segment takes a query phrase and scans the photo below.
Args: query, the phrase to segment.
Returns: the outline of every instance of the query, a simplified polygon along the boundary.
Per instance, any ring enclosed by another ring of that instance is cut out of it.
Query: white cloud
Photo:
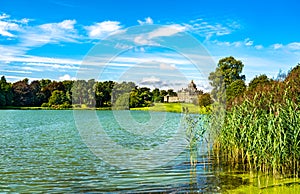
[[[13,37],[16,35],[14,35],[10,32],[8,31],[14,31],[19,29],[19,26],[17,24],[13,23],[6,22],[4,21],[0,21],[0,35],[9,37]]]
[[[279,43],[272,45],[272,47],[276,50],[282,48],[284,46],[281,44],[277,44]]]
[[[155,43],[147,38],[144,34],[144,37],[143,35],[139,35],[140,36],[136,36],[134,39],[134,43],[144,45],[155,45]]]
[[[292,50],[300,50],[300,42],[294,42],[287,45],[288,50],[289,49]]]
[[[83,62],[81,60],[65,59],[61,58],[57,58],[41,57],[28,55],[16,56],[6,56],[0,55],[0,61],[18,62],[31,63],[36,65],[37,67],[39,63],[40,64],[44,66],[46,65],[44,64],[62,64],[75,65],[79,65]]]
[[[258,50],[263,49],[263,46],[261,45],[257,45],[254,47]]]
[[[160,69],[165,70],[175,70],[176,68],[174,64],[170,64],[162,63],[160,65]]]
[[[264,48],[263,47],[262,45],[258,45],[254,46],[254,41],[253,41],[248,38],[244,39],[246,40],[240,41],[236,41],[232,42],[226,41],[220,41],[216,40],[212,41],[212,43],[217,45],[219,46],[236,47],[242,47],[244,46],[249,47],[253,47],[259,50],[260,49]]]
[[[184,30],[187,29],[183,26],[177,24],[173,24],[173,25],[164,26],[157,29],[153,31],[148,34],[148,38],[151,39],[158,37],[160,37],[171,36],[180,32],[186,31]]]
[[[245,46],[252,46],[253,45],[253,41],[251,41],[248,37],[247,40],[246,38],[244,42]]]
[[[171,55],[169,56],[165,54],[152,53],[154,54],[144,55],[142,56],[144,57],[134,57],[136,56],[128,57],[122,56],[115,58],[113,62],[122,63],[120,64],[125,63],[136,64],[147,63],[151,62],[161,64],[170,64],[183,65],[190,64],[190,61],[182,57],[178,57],[178,55]]]
[[[149,24],[153,24],[153,22],[152,18],[148,17],[144,19],[146,20],[145,21],[137,20],[140,25]]]
[[[144,47],[139,47],[141,48],[137,51],[140,52],[146,52]]]
[[[222,36],[230,34],[235,30],[241,27],[240,26],[237,22],[229,22],[224,24],[207,22],[208,21],[204,21],[204,19],[198,19],[196,20],[192,20],[187,24],[183,24],[183,26],[185,26],[188,32],[189,31],[199,34],[199,35],[205,37],[207,41],[208,40],[213,36]]]
[[[122,27],[121,28],[120,22],[116,21],[105,21],[103,22],[97,23],[93,25],[89,26],[86,26],[85,28],[88,32],[89,37],[93,39],[101,39],[106,37],[110,35],[116,34],[116,33],[120,32]]]
[[[0,17],[0,35],[10,38],[14,37],[18,38],[20,42],[19,46],[27,50],[30,49],[26,47],[35,47],[44,45],[50,43],[71,42],[75,42],[79,37],[75,29],[74,25],[76,24],[76,20],[66,20],[56,23],[47,23],[39,25],[33,26],[27,25],[30,20],[31,19],[23,18],[19,20],[17,19],[13,19],[8,15],[3,13]]]
[[[19,67],[24,70],[35,71],[39,72],[44,71],[42,69],[31,67],[25,66],[21,66],[23,67]]]
[[[61,71],[63,72],[69,70],[78,70],[79,68],[79,67],[74,65],[68,64],[62,64],[46,63],[41,63],[43,62],[35,63],[31,63],[33,62],[25,64],[29,66],[44,68],[45,70],[45,68],[49,71]]]
[[[125,50],[133,48],[133,46],[125,44],[120,43],[118,42],[115,46],[115,48]]]
[[[27,51],[32,47],[39,47],[49,43],[54,43],[56,44],[62,42],[75,42],[80,38],[75,28],[76,20],[64,20],[60,22],[56,23],[47,23],[39,25],[28,25],[30,19],[25,18],[19,19],[12,19],[8,14],[2,14],[0,17],[0,36],[4,36],[10,39],[15,37],[19,43],[15,46],[20,48],[17,50],[23,50],[23,52]]]
[[[5,14],[0,15],[0,35],[2,36],[9,37],[13,37],[16,36],[9,31],[15,31],[19,30],[19,25],[15,22],[13,22],[9,20],[10,16],[4,13]]]
[[[0,56],[0,61],[2,57],[2,59],[4,59],[9,56],[12,56],[23,55],[25,51],[25,49],[21,47],[16,46],[4,45],[0,45],[0,51],[1,55]]]
[[[155,38],[162,37],[172,36],[178,33],[185,31],[185,27],[177,24],[172,24],[174,25],[169,25],[160,27],[148,33],[142,34],[139,35],[134,38],[134,43],[142,45],[156,45],[158,46],[159,44],[152,40]]]
[[[5,19],[11,17],[5,13],[2,13],[4,14],[0,15],[0,20]]]
[[[150,84],[157,83],[161,83],[161,80],[158,78],[154,76],[150,76],[152,77],[145,77],[141,79],[143,80],[139,83],[146,84],[147,84],[152,83]]]
[[[79,37],[76,30],[74,26],[76,24],[76,20],[64,20],[64,21],[56,23],[48,23],[37,26],[29,26],[23,29],[22,30],[19,36],[20,36],[21,42],[21,46],[26,47],[38,47],[47,44],[52,43],[69,42],[76,42]]]
[[[76,24],[76,20],[65,20],[57,24],[57,26],[63,29],[72,30],[74,30],[74,25]]]
[[[66,80],[76,80],[76,78],[75,77],[71,77],[69,74],[65,74],[65,75],[59,77],[59,80],[63,80],[61,81]]]
[[[39,80],[42,78],[38,77],[23,76],[18,76],[6,75],[5,78],[10,81],[13,82],[14,82],[25,79],[25,78],[29,79],[29,81]],[[47,77],[43,77],[43,79],[48,79]]]
[[[240,47],[245,44],[244,41],[234,41],[236,42],[222,41],[221,41],[216,40],[212,41],[212,43],[217,45],[220,46],[235,47]]]
[[[3,13],[4,14],[0,15],[0,35],[2,36],[11,38],[12,37],[16,37],[16,35],[15,33],[19,31],[22,29],[22,24],[27,24],[29,20],[30,19],[24,18],[19,20],[15,19],[10,19],[10,15]],[[14,33],[12,32],[16,32]]]
[[[24,74],[30,74],[33,73],[29,71],[15,70],[0,70],[3,72],[13,73]]]

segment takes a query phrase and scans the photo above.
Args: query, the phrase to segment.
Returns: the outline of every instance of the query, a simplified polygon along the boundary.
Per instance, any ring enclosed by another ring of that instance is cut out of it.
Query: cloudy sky
[[[221,57],[233,56],[244,63],[244,73],[248,82],[256,75],[265,73],[270,77],[276,77],[280,69],[286,72],[300,61],[300,17],[298,10],[300,3],[291,0],[279,1],[235,1],[231,0],[223,1],[182,0],[164,1],[157,0],[143,1],[132,0],[128,1],[64,0],[1,0],[0,5],[0,74],[5,76],[8,80],[13,82],[27,77],[31,80],[46,78],[56,80],[87,78],[93,78],[101,80],[131,80],[141,84],[159,87],[171,82],[176,85],[193,79],[201,87],[205,87],[204,81],[209,71],[214,71],[214,66]]]

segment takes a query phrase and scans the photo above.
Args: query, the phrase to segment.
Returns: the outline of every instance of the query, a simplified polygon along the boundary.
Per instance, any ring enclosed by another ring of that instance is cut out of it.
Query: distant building
[[[182,102],[191,103],[195,100],[196,100],[199,94],[204,93],[201,91],[197,90],[196,84],[192,80],[190,84],[189,84],[187,88],[183,89],[183,88],[177,92],[177,96],[170,96],[168,95],[164,96],[164,102],[168,103],[171,102]]]

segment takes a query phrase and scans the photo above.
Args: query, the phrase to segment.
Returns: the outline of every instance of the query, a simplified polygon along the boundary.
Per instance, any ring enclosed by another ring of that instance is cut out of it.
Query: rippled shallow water
[[[85,143],[80,135],[80,130],[77,129],[74,118],[73,111],[63,110],[0,110],[0,192],[11,192],[30,193],[35,192],[52,193],[87,192],[91,193],[106,192],[197,192],[217,193],[230,191],[240,193],[244,190],[255,191],[267,191],[258,189],[261,185],[256,184],[258,179],[246,175],[212,168],[211,161],[204,152],[199,155],[197,168],[191,168],[189,164],[189,153],[179,145],[171,148],[175,151],[181,151],[177,157],[159,167],[140,170],[138,166],[131,166],[127,169],[112,165],[112,161],[104,160],[94,154]],[[174,130],[180,123],[174,121],[180,121],[181,115],[176,113],[166,113],[166,115],[155,113],[157,117],[165,120],[163,125],[151,135],[147,134],[133,135],[121,127],[124,123],[115,121],[115,115],[110,111],[93,111],[101,122],[101,126],[109,137],[120,146],[138,150],[155,147],[162,144],[175,134]],[[132,111],[131,116],[139,123],[148,122],[151,118],[148,112]],[[124,159],[120,161],[120,157],[111,151],[109,154],[118,162],[127,163]],[[292,193],[300,188],[297,184],[289,184]],[[82,122],[87,127],[92,124],[87,116]],[[90,111],[83,111],[79,114],[90,115]],[[164,159],[166,155],[160,155],[158,159]],[[129,127],[131,121],[125,122]]]

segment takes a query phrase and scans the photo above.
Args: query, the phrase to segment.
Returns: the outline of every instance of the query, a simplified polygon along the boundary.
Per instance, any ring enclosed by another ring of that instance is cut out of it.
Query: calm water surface
[[[216,193],[232,191],[242,188],[258,189],[256,179],[251,179],[247,176],[240,176],[240,173],[235,173],[214,169],[211,164],[211,160],[203,153],[199,155],[199,163],[196,168],[191,168],[189,164],[189,154],[187,150],[175,146],[173,149],[183,150],[176,158],[162,166],[145,171],[135,170],[134,166],[129,169],[114,166],[94,155],[86,145],[82,139],[74,121],[73,111],[63,110],[0,110],[0,192],[11,192],[30,193],[34,192],[53,193],[69,193],[86,192],[90,193],[109,192],[126,192],[130,193],[143,192],[201,192]],[[141,149],[145,147],[154,147],[165,142],[166,138],[172,137],[176,123],[174,119],[180,119],[181,115],[174,113],[167,113],[165,124],[157,131],[147,138],[142,138],[138,135],[133,135],[122,128],[114,119],[113,111],[96,111],[97,117],[103,120],[102,125],[109,136],[121,146],[127,146],[133,149]],[[137,122],[146,122],[150,119],[149,112],[134,111],[130,112]],[[118,155],[110,154],[118,161]],[[153,113],[158,115],[163,113]],[[161,159],[165,158],[162,154]],[[202,144],[198,146],[206,146]]]

